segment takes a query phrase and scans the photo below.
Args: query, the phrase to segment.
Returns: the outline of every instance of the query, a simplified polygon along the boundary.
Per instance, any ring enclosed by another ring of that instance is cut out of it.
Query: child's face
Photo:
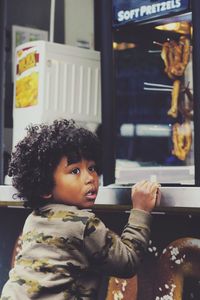
[[[97,195],[99,184],[99,178],[96,170],[96,166],[94,161],[82,160],[78,162],[72,164],[68,164],[66,157],[63,157],[57,167],[54,173],[54,177],[55,185],[52,192],[53,199],[60,203],[68,204],[77,206],[81,208],[89,208],[93,206]]]

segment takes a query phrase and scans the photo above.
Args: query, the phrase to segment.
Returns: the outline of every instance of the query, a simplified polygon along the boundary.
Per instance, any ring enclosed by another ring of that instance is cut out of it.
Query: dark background
[[[12,115],[13,93],[12,79],[11,75],[12,69],[11,61],[12,57],[12,25],[24,26],[27,27],[49,31],[50,17],[50,10],[51,0],[7,0],[5,1],[6,5],[6,44],[5,46],[6,54],[5,75],[6,73],[5,90],[5,127],[9,128],[13,127]],[[54,38],[54,42],[60,43],[64,43],[64,0],[58,0],[60,1],[55,1],[56,5],[55,10],[55,21]]]

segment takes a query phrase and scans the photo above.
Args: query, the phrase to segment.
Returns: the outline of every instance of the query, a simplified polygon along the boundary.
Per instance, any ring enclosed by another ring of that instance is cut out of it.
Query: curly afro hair
[[[36,208],[44,205],[43,195],[51,193],[54,184],[53,174],[62,157],[66,156],[69,163],[79,162],[81,159],[94,160],[96,164],[98,174],[101,175],[101,150],[100,143],[96,135],[90,131],[82,127],[80,127],[72,120],[60,119],[62,120],[56,120],[51,124],[30,125],[27,129],[27,134],[16,146],[12,154],[9,166],[8,175],[12,177],[13,186],[18,190],[18,196],[24,199],[24,206],[32,208]]]

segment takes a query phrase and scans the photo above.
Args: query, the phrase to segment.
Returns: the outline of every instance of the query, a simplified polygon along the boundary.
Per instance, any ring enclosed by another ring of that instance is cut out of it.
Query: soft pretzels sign
[[[159,1],[141,0],[131,0],[127,1],[121,0],[114,0],[113,3],[113,13],[114,11],[113,20],[113,26],[119,26],[131,22],[138,22],[155,18],[172,14],[179,13],[185,11],[189,8],[189,0],[171,0],[163,1],[157,0]]]

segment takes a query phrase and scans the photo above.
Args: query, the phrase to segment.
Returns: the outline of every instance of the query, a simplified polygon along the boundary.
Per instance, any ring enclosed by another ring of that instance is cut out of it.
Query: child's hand
[[[133,208],[140,209],[149,212],[157,205],[159,205],[161,195],[159,190],[160,184],[155,182],[152,182],[144,180],[135,184],[132,188],[131,196]]]

